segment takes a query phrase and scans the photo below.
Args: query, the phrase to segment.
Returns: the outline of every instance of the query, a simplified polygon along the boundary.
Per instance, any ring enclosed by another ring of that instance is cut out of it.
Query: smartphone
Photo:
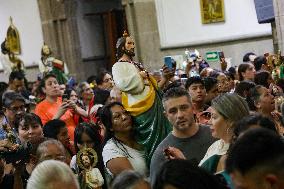
[[[63,94],[62,97],[62,101],[67,101],[69,99],[67,94]]]
[[[182,78],[180,79],[182,84],[185,85],[186,85],[187,79],[188,78]]]
[[[165,56],[164,59],[164,64],[170,69],[174,68],[173,67],[172,61],[172,57],[170,56]]]
[[[221,61],[223,61],[221,60],[225,58],[224,53],[225,52],[222,51],[218,52],[220,62]]]

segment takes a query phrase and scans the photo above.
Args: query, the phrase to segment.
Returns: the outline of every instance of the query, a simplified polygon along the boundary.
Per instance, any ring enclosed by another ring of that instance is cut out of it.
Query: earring
[[[231,133],[229,133],[231,129],[231,127],[227,127],[226,131],[227,135]]]

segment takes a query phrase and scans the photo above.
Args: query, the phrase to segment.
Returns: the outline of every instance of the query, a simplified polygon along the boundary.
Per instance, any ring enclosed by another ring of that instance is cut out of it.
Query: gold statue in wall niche
[[[1,56],[0,63],[1,63],[5,73],[8,74],[13,71],[24,71],[24,65],[23,61],[19,58],[16,56],[21,54],[21,51],[20,38],[18,30],[13,23],[12,17],[10,17],[10,25],[8,28],[5,40],[4,41],[1,45],[1,51],[3,55]]]
[[[7,31],[6,41],[8,46],[9,51],[15,55],[20,55],[21,53],[20,39],[18,30],[17,29],[14,25],[13,22],[12,17],[10,17],[10,25]]]
[[[224,0],[200,0],[201,13],[202,21],[203,24],[208,24],[218,22],[224,22],[225,20],[224,2]]]

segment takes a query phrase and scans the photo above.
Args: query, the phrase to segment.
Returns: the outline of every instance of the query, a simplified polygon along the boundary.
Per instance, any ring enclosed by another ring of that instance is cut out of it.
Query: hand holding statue
[[[0,151],[5,151],[5,152],[9,151],[13,151],[17,150],[19,146],[18,144],[14,144],[9,141],[8,139],[3,139],[5,140],[0,140]]]

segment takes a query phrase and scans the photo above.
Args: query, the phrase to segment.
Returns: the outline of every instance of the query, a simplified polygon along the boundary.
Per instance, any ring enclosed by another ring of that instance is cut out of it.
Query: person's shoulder
[[[199,129],[198,136],[202,138],[205,138],[212,143],[216,140],[212,135],[211,130],[209,125],[199,125]]]
[[[153,155],[153,156],[157,154],[158,155],[163,155],[163,153],[161,153],[165,148],[173,144],[172,143],[172,142],[174,138],[172,134],[171,133],[166,137],[165,137],[157,147]]]
[[[121,148],[120,144],[115,144],[113,141],[113,139],[110,139],[106,144],[103,149],[102,154],[103,160],[105,163],[112,159],[114,159],[120,157],[128,157],[128,155],[125,151],[124,152]]]
[[[158,146],[159,147],[171,145],[171,144],[175,139],[175,138],[172,133],[169,133],[161,142]]]
[[[47,99],[46,101],[45,99],[43,100],[36,105],[36,109],[37,108],[43,107],[48,105]]]
[[[113,138],[111,138],[111,140],[110,138],[104,146],[103,149],[103,153],[123,153],[121,149],[122,147],[123,149],[123,144],[122,144],[119,142],[115,142]]]
[[[157,147],[154,152],[151,159],[150,168],[150,172],[152,173],[156,171],[157,170],[153,170],[155,169],[162,163],[166,160],[164,154],[165,147],[166,149],[170,144],[168,140],[167,139],[166,140],[167,136]]]
[[[36,105],[35,109],[35,113],[37,114],[41,114],[39,113],[44,112],[47,110],[48,104],[46,100],[44,100],[40,102]]]
[[[113,139],[109,139],[104,146],[103,149],[109,149],[110,147],[110,149],[115,147],[115,143],[114,143]]]
[[[211,145],[221,146],[225,145],[224,141],[221,139],[217,140]]]
[[[214,141],[208,149],[218,149],[222,147],[223,145],[224,147],[224,142],[220,139],[215,141]]]

